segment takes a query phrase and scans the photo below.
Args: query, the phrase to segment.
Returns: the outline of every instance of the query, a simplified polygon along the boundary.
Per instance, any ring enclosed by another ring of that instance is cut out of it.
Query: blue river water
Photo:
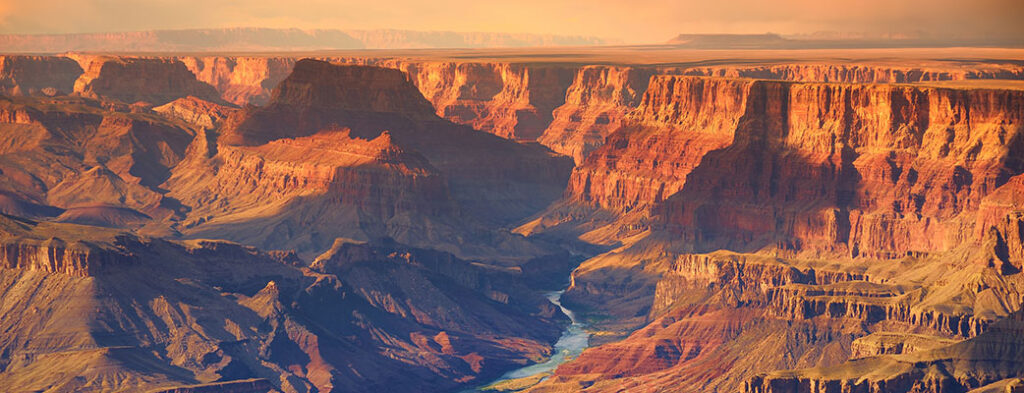
[[[545,295],[552,303],[560,308],[561,312],[569,318],[571,322],[554,346],[552,356],[544,362],[531,365],[507,372],[496,380],[484,385],[486,387],[503,381],[529,377],[539,374],[552,372],[561,364],[579,355],[589,344],[589,333],[584,330],[585,324],[579,321],[573,311],[566,308],[561,304],[560,299],[565,290],[546,293]],[[461,393],[482,391],[479,389],[470,389]]]

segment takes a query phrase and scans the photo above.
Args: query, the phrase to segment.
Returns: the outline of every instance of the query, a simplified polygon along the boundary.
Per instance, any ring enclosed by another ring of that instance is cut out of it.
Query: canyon
[[[59,55],[6,55],[0,58],[0,293],[0,324],[0,385],[47,391],[461,391],[547,358],[563,330],[584,320],[591,346],[553,369],[494,386],[509,391],[947,392],[1010,391],[1024,378],[1021,308],[1024,291],[1024,56],[1014,49],[913,50],[729,51],[617,48],[351,52],[327,51],[266,55],[86,53]],[[567,287],[555,306],[543,295]],[[575,313],[571,326],[560,305]]]

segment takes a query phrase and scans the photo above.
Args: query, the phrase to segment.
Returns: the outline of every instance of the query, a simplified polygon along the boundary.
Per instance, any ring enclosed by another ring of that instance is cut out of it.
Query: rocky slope
[[[176,214],[176,208],[156,187],[170,176],[170,169],[182,159],[195,134],[190,127],[152,114],[123,112],[115,108],[105,109],[97,102],[75,98],[17,98],[0,102],[0,127],[3,131],[0,190],[8,200],[3,212],[20,216],[37,217],[60,215],[59,220],[90,223],[98,225],[144,224],[151,218],[161,219]]]
[[[515,273],[472,265],[447,254],[386,244],[378,246],[340,242],[307,269],[290,253],[268,253],[236,244],[216,241],[173,242],[139,237],[102,228],[46,223],[1,217],[3,244],[0,268],[0,322],[5,332],[0,342],[3,369],[0,384],[32,390],[79,391],[231,391],[242,392],[377,391],[383,388],[407,390],[445,390],[486,378],[542,355],[559,330],[552,305],[516,286]]]
[[[562,299],[614,317],[615,322],[644,326],[622,341],[589,350],[556,372],[557,377],[535,388],[610,391],[630,386],[687,391],[748,389],[752,391],[790,391],[778,382],[747,381],[753,368],[794,368],[817,366],[827,374],[853,354],[853,340],[872,332],[917,333],[937,338],[982,339],[990,327],[1015,314],[1021,305],[1021,259],[1005,239],[1019,236],[1019,200],[1007,196],[1020,190],[1019,175],[1024,171],[1021,90],[948,89],[889,85],[823,84],[673,76],[654,76],[637,111],[574,171],[565,199],[549,214],[572,217],[574,204],[604,211],[617,219],[610,224],[628,228],[602,233],[624,246],[583,263],[573,274],[573,286]],[[970,381],[959,378],[955,385],[969,389],[1010,377],[974,363],[957,371],[977,377]],[[911,373],[905,383],[871,391],[906,391],[922,377]],[[643,239],[629,238],[630,228]]]
[[[485,226],[507,224],[543,207],[559,195],[571,164],[536,146],[521,145],[442,120],[404,74],[396,70],[362,66],[342,66],[304,59],[276,90],[268,106],[245,110],[226,120],[216,139],[197,140],[190,161],[175,168],[175,174],[165,185],[176,199],[193,208],[180,229],[193,235],[225,237],[252,244],[310,250],[327,248],[336,236],[368,240],[387,235],[408,244],[431,245],[454,252],[478,252],[475,245],[458,240],[475,232],[486,233]],[[509,247],[518,243],[510,236]],[[530,254],[529,246],[519,250]]]

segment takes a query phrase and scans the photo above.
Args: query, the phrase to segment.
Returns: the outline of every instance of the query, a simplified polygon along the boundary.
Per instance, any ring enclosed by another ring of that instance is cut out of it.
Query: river
[[[506,381],[524,378],[552,372],[561,364],[579,355],[589,344],[589,333],[584,329],[585,324],[578,320],[574,312],[566,308],[561,304],[560,299],[565,290],[546,293],[545,295],[549,301],[560,308],[561,312],[567,316],[571,322],[554,346],[552,355],[547,361],[523,367],[506,373],[497,379],[479,388],[467,390],[460,393],[489,391],[485,388]]]

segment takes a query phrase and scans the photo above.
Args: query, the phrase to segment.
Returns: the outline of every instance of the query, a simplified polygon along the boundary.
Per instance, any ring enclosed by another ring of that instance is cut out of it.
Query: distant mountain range
[[[214,29],[159,30],[126,32],[66,34],[16,34],[0,35],[0,53],[55,53],[75,51],[127,52],[132,51],[158,52],[207,51],[282,51],[352,49],[466,48],[573,46],[600,45],[607,43],[602,39],[594,37],[482,32],[456,32],[379,29],[375,30],[349,30],[327,29],[314,30],[259,28],[224,28]]]

